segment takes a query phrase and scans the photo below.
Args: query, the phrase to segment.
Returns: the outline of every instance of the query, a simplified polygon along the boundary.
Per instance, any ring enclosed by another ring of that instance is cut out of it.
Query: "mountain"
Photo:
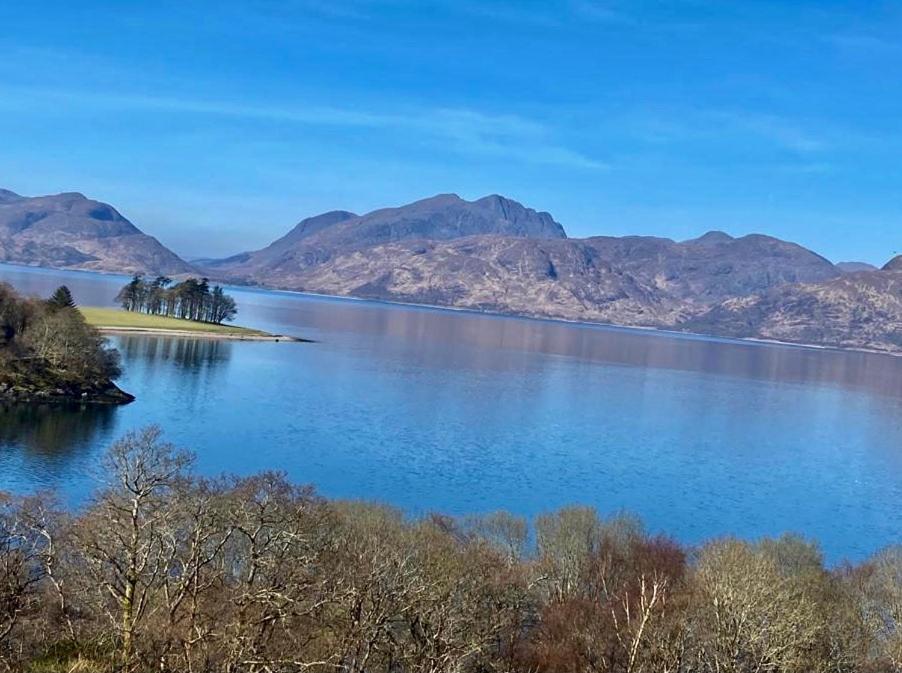
[[[902,255],[898,255],[889,261],[883,268],[884,271],[902,271]]]
[[[620,271],[654,287],[657,291],[687,304],[690,312],[728,297],[760,292],[781,284],[825,280],[840,274],[828,260],[797,244],[758,234],[734,238],[722,232],[712,231],[699,238],[681,242],[649,237],[594,237],[586,240],[609,262]]]
[[[489,196],[470,203],[454,195],[440,195],[402,207],[379,210],[360,216],[344,211],[335,211],[301,221],[291,232],[265,248],[203,265],[207,273],[227,280],[298,290],[548,317],[636,325],[672,327],[727,298],[759,292],[784,283],[811,282],[835,278],[841,273],[827,260],[798,245],[758,234],[736,239],[722,232],[710,232],[699,238],[681,242],[662,238],[631,236],[572,239],[549,214],[535,211],[505,197]]]
[[[77,192],[38,197],[24,197],[7,190],[0,190],[0,261],[43,266],[129,273],[140,272],[152,274],[178,275],[191,272],[193,268],[153,238],[143,233],[110,205],[89,199]]]
[[[898,352],[902,350],[902,263],[898,271],[888,269],[847,274],[824,282],[784,285],[760,294],[728,299],[699,316],[684,322],[681,328],[692,331],[734,337],[767,339],[791,342]]]
[[[283,279],[295,283],[294,288],[332,294],[440,305],[536,316],[648,326],[673,326],[727,297],[762,291],[781,283],[820,280],[840,275],[828,261],[796,245],[760,236],[724,240],[709,244],[645,237],[570,239],[536,239],[482,235],[447,241],[401,241],[359,249],[336,256]]]
[[[305,285],[300,277],[305,271],[329,262],[343,255],[381,244],[410,240],[451,240],[473,235],[492,235],[546,239],[562,239],[566,237],[563,227],[548,214],[527,208],[514,201],[495,195],[470,202],[452,194],[442,194],[397,208],[381,209],[361,216],[345,211],[334,211],[303,220],[285,236],[259,251],[240,254],[207,266],[235,280],[284,287],[296,287]]]
[[[850,261],[852,262],[840,262],[836,263],[835,267],[844,273],[854,273],[862,271],[874,271],[878,268],[870,263]]]

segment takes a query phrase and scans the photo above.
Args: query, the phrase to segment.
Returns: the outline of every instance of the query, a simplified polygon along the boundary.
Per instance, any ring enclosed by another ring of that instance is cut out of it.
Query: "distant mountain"
[[[705,313],[683,323],[681,327],[691,331],[735,337],[754,338],[841,347],[862,348],[897,352],[902,351],[902,263],[898,271],[890,270],[888,264],[884,270],[859,272],[822,282],[784,285],[760,294],[728,299]]]
[[[902,271],[902,255],[898,255],[889,261],[883,268],[884,271]]]
[[[469,202],[454,194],[442,194],[397,208],[382,209],[360,216],[346,211],[333,211],[303,220],[285,236],[260,251],[244,253],[208,264],[209,268],[236,280],[283,287],[296,287],[304,284],[300,277],[304,272],[330,262],[338,257],[377,245],[408,240],[451,240],[474,235],[492,235],[549,239],[561,239],[567,237],[562,227],[548,214],[527,208],[514,201],[495,195]]]
[[[301,221],[292,231],[266,248],[202,265],[210,275],[229,280],[289,289],[539,316],[622,324],[673,327],[728,298],[764,291],[785,283],[822,281],[841,274],[828,260],[798,245],[758,234],[736,239],[722,232],[710,232],[700,238],[684,242],[648,237],[570,239],[549,214],[535,211],[505,197],[491,196],[469,203],[454,195],[441,195],[402,207],[380,210],[360,216],[344,211],[335,211]]]
[[[193,268],[153,238],[143,233],[110,205],[89,199],[77,192],[38,197],[24,197],[7,190],[0,190],[0,261],[52,267],[131,273],[136,272],[173,275],[190,273]]]
[[[598,237],[587,239],[612,266],[652,286],[658,291],[688,304],[690,312],[728,297],[760,292],[781,284],[824,280],[838,276],[839,272],[828,260],[797,244],[758,234],[734,238],[723,232],[713,231],[698,238],[680,242],[657,238],[631,236],[622,238]]]
[[[820,280],[840,275],[828,261],[798,246],[762,236],[702,243],[643,237],[571,239],[537,239],[482,235],[447,241],[400,241],[344,253],[290,277],[295,288],[334,294],[459,307],[536,316],[650,326],[673,326],[727,297],[761,291],[785,282]]]
[[[854,273],[864,271],[875,271],[878,267],[868,263],[851,261],[852,262],[838,262],[835,266],[844,273]]]

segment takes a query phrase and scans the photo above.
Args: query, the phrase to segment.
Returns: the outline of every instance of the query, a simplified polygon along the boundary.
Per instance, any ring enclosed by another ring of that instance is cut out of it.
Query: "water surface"
[[[503,508],[529,515],[572,503],[592,504],[605,513],[624,508],[640,513],[652,530],[668,532],[689,543],[727,533],[753,537],[793,530],[820,540],[830,560],[858,559],[902,537],[902,357],[753,344],[235,288],[242,325],[317,339],[315,344],[215,341],[136,336],[116,337],[126,372],[119,384],[138,398],[126,407],[13,408],[0,411],[0,489],[22,492],[55,487],[76,503],[90,491],[99,454],[121,432],[150,423],[161,424],[170,440],[198,452],[198,469],[206,474],[282,469],[297,481],[314,483],[327,496],[379,499],[415,512],[473,513]],[[65,282],[83,305],[110,305],[124,277],[0,266],[0,278],[26,292],[46,295]]]

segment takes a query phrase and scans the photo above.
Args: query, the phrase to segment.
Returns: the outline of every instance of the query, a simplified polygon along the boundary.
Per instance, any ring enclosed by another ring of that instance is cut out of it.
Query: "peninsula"
[[[158,315],[152,315],[110,308],[94,307],[81,307],[80,310],[86,322],[103,334],[139,334],[178,337],[203,338],[255,341],[264,341],[309,342],[309,340],[291,336],[273,334],[258,330],[237,326],[210,323]]]

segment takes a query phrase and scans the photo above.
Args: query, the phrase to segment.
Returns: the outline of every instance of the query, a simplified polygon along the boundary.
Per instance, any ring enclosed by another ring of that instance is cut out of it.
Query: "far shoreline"
[[[888,356],[896,358],[902,357],[902,352],[863,347],[797,342],[757,337],[744,337],[728,336],[699,332],[674,330],[665,327],[630,325],[510,312],[483,310],[474,308],[401,301],[381,298],[323,293],[230,281],[223,281],[224,286],[240,291],[279,294],[352,302],[359,302],[431,310],[457,312],[489,317],[536,321],[607,330],[627,331],[642,334],[754,346],[794,348],[826,352],[851,353]],[[73,272],[91,275],[128,277],[121,272],[106,270],[43,266],[3,260],[0,265],[33,271],[45,270],[69,273]],[[283,337],[283,339],[304,342],[315,342],[312,340],[293,337]],[[120,328],[108,328],[111,334]],[[191,333],[191,337],[200,337],[198,333]],[[169,336],[183,336],[178,333]]]

